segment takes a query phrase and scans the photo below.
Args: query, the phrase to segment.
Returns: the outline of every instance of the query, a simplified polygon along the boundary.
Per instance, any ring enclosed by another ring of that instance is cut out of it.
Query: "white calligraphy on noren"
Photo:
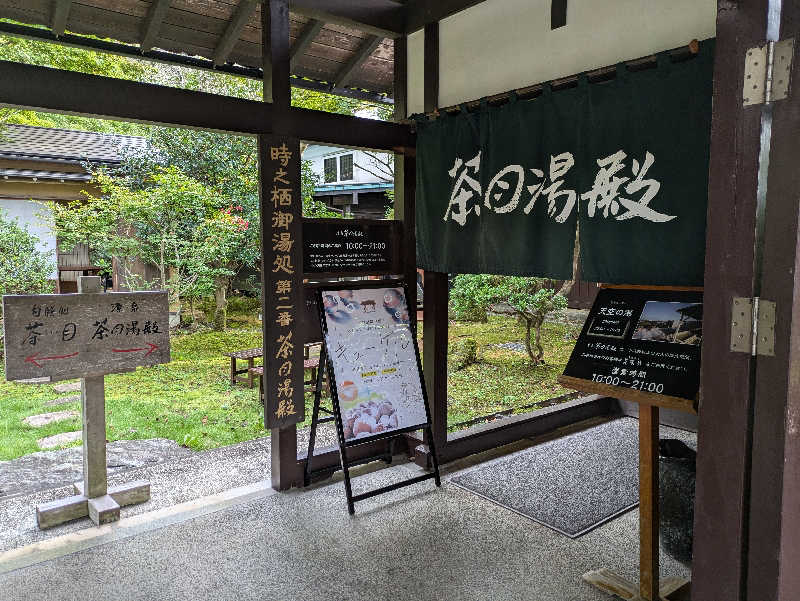
[[[619,221],[637,218],[656,223],[669,222],[677,217],[659,212],[650,206],[660,189],[660,182],[646,176],[655,161],[654,155],[646,151],[644,161],[632,160],[631,170],[632,176],[624,174],[627,155],[622,149],[613,154],[597,160],[598,170],[591,189],[579,195],[575,190],[565,187],[564,178],[575,163],[574,154],[567,152],[550,156],[549,172],[534,168],[526,169],[532,176],[528,176],[523,165],[509,165],[499,171],[490,181],[484,194],[479,179],[481,152],[466,162],[458,156],[448,174],[454,182],[443,221],[452,220],[464,227],[470,214],[480,216],[482,207],[497,214],[512,213],[522,204],[524,214],[530,214],[540,197],[547,202],[547,215],[557,223],[566,223],[575,208],[578,198],[587,202],[586,211],[589,217],[613,218]]]

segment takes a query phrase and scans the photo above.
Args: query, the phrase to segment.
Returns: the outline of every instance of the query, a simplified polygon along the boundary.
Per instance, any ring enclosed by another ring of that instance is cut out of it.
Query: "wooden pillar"
[[[424,275],[424,319],[423,323],[424,373],[431,410],[434,442],[440,454],[444,454],[447,437],[447,356],[448,334],[448,303],[449,299],[448,274],[426,271]],[[437,110],[439,102],[439,23],[432,23],[425,26],[424,35],[424,111],[428,113]]]
[[[659,407],[641,404],[639,408],[639,434],[640,522],[640,597],[649,601],[657,601],[659,597],[660,576],[659,545]]]
[[[107,494],[106,444],[106,429],[104,375],[81,378],[81,398],[83,462],[83,492],[86,497],[91,498],[101,497]],[[102,293],[101,278],[96,276],[90,277],[78,277],[78,293]]]
[[[756,107],[742,107],[742,88],[745,55],[748,48],[764,44],[768,0],[736,3],[720,0],[718,6],[710,160],[706,258],[704,297],[706,305],[702,357],[702,398],[700,404],[692,588],[692,601],[741,601],[745,577],[745,552],[751,421],[751,371],[753,358],[748,354],[732,352],[730,346],[733,297],[753,297],[753,254],[760,128],[760,110]]]
[[[416,182],[415,159],[415,148],[398,148],[394,155],[394,199],[395,219],[403,223],[403,237],[402,235],[404,276],[408,286],[408,296],[407,300],[412,326],[416,327],[416,312],[417,300],[416,277],[415,187]],[[407,38],[403,36],[394,40],[394,119],[399,122],[407,117]]]
[[[771,120],[771,136],[764,206],[763,267],[760,280],[760,298],[775,303],[775,337],[774,356],[759,354],[756,358],[752,458],[752,483],[750,491],[750,521],[748,534],[747,601],[793,601],[800,598],[800,439],[800,264],[798,201],[800,197],[800,175],[797,166],[800,131],[800,7],[797,2],[782,2],[780,23],[768,31],[767,39],[774,41],[795,38],[789,98],[774,101],[767,110],[766,121]],[[785,51],[775,48],[775,79],[786,77],[779,69],[788,60]]]
[[[289,56],[290,41],[288,0],[268,0],[261,5],[262,43],[264,78],[264,102],[271,102],[274,115],[274,134],[289,134],[292,130],[289,114],[291,99]],[[271,477],[272,487],[278,490],[285,490],[302,484],[302,474],[297,461],[297,438],[296,425],[293,424],[271,429]],[[268,145],[269,136],[259,135],[261,242],[262,259],[268,256],[272,249],[271,242],[272,207],[270,203],[272,182],[264,179],[264,169],[270,159]],[[269,285],[271,267],[262,262],[262,287],[263,347],[266,367],[268,353],[274,352],[275,325],[267,316],[272,314],[270,305],[274,291]],[[302,217],[302,203],[298,193],[290,209],[296,222],[300,224]],[[268,370],[265,366],[263,388],[266,400],[276,383],[269,382]],[[301,352],[302,342],[298,328],[292,327],[296,354]],[[296,272],[302,274],[302,260],[294,263]],[[302,381],[302,358],[299,365],[299,378],[295,377],[295,382]],[[294,370],[298,371],[298,361],[294,360]],[[302,290],[293,294],[302,298]],[[296,245],[302,244],[301,240],[295,238]],[[295,315],[299,314],[299,307],[295,307]],[[299,387],[301,395],[303,387],[301,383]],[[296,282],[299,278],[291,278]]]

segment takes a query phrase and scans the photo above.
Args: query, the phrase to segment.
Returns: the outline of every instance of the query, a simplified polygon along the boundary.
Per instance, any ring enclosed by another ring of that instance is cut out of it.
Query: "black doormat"
[[[638,505],[638,420],[626,417],[617,419],[543,443],[486,463],[451,479],[454,484],[570,537],[575,538],[589,531]]]

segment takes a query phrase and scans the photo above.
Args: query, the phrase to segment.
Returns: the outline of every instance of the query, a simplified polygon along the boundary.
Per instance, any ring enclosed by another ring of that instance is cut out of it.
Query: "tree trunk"
[[[159,269],[160,273],[161,285],[162,289],[167,290],[166,274],[165,261],[164,255],[165,251],[165,241],[162,237],[160,244],[160,256]]]
[[[543,323],[544,319],[540,319],[535,322],[534,326],[535,332],[535,347],[537,352],[535,360],[535,363],[544,363],[543,357],[544,355],[544,351],[541,342],[541,330]]]
[[[526,349],[532,364],[536,365],[538,362],[538,360],[534,354],[531,344],[531,338],[532,320],[523,314],[520,314],[521,317],[525,319],[526,327],[526,332],[525,341]]]
[[[227,305],[227,300],[226,295],[228,284],[228,279],[222,279],[217,281],[215,291],[215,301],[216,305],[213,322],[214,329],[223,330],[226,328],[227,313],[226,309]]]

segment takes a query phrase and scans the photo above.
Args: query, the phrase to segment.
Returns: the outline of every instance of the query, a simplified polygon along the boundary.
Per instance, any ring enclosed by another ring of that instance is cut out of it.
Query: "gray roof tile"
[[[95,163],[119,163],[122,159],[122,149],[127,148],[145,148],[148,141],[143,137],[98,133],[94,132],[16,125],[6,125],[0,131],[0,158],[21,158],[71,160],[77,162],[89,161]]]

